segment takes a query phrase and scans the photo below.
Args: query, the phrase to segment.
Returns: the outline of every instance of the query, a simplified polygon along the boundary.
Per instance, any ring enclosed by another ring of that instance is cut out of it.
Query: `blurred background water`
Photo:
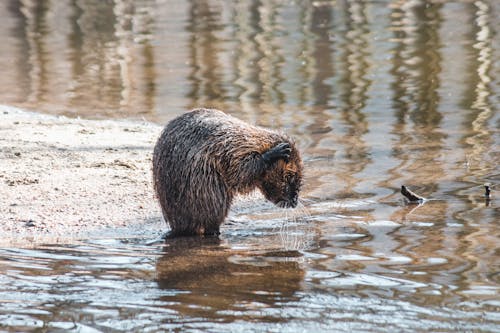
[[[498,195],[486,202],[481,185],[489,181],[498,192],[500,155],[500,83],[500,1],[208,1],[62,1],[0,1],[0,102],[46,113],[92,118],[121,118],[144,119],[162,124],[194,106],[217,107],[251,123],[286,130],[298,140],[306,166],[306,185],[302,196],[308,212],[283,224],[285,214],[267,206],[236,207],[219,240],[197,240],[148,245],[158,234],[133,234],[115,240],[104,238],[71,245],[48,245],[33,249],[0,249],[0,328],[10,330],[150,331],[182,328],[193,331],[359,331],[500,331]],[[398,191],[403,183],[432,200],[421,206],[405,206]]]

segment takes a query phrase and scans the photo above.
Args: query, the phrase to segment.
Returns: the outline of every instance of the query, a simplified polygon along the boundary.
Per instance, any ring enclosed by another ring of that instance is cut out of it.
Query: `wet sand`
[[[41,242],[63,242],[107,229],[135,225],[139,228],[146,221],[159,224],[158,228],[166,228],[162,220],[160,210],[154,197],[151,175],[151,157],[154,143],[161,130],[160,126],[143,122],[75,119],[38,114],[0,105],[0,229],[2,245],[26,246]]]

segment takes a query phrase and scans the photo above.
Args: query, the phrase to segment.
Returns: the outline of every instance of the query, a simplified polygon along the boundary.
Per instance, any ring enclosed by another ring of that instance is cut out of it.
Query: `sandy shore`
[[[147,223],[166,230],[159,208],[154,197],[151,178],[151,156],[154,143],[161,130],[160,126],[149,123],[123,121],[70,119],[27,112],[14,108],[0,105],[0,222],[1,244],[29,244],[51,241],[61,241],[83,237],[91,232]]]

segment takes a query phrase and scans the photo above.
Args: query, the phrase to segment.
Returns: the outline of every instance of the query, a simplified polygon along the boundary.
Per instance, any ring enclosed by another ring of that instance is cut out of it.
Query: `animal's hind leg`
[[[217,228],[209,228],[205,230],[204,235],[207,236],[214,236],[216,237],[220,235],[219,227],[215,227]]]
[[[224,221],[227,215],[232,200],[232,196],[227,186],[224,182],[221,177],[215,174],[211,177],[207,177],[206,181],[207,183],[205,187],[211,190],[203,193],[202,191],[200,199],[204,202],[204,206],[207,210],[208,216],[204,216],[204,222],[203,224],[205,229],[203,234],[207,236],[216,236],[220,235],[220,226]]]
[[[190,184],[190,188],[182,192],[178,198],[174,198],[166,215],[172,230],[168,237],[201,235],[212,236],[218,236],[220,233],[219,229],[224,220],[227,215],[232,198],[227,186],[215,170],[212,170],[205,175],[197,175],[196,181],[192,180],[186,182]]]

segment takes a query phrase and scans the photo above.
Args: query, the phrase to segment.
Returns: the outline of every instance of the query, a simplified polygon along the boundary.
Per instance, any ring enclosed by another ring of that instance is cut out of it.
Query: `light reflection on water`
[[[306,185],[303,196],[308,213],[283,227],[284,212],[253,205],[237,207],[226,226],[221,240],[181,240],[168,244],[150,244],[151,239],[93,240],[71,245],[44,246],[34,249],[0,249],[0,328],[26,330],[44,326],[45,330],[93,329],[108,331],[184,329],[221,331],[252,330],[322,330],[499,331],[498,196],[485,203],[481,183],[500,183],[499,42],[500,1],[460,1],[433,3],[425,1],[248,2],[188,1],[1,1],[0,5],[0,69],[0,101],[49,113],[88,117],[143,118],[162,123],[187,109],[203,105],[220,107],[249,122],[289,131],[299,142],[306,165]],[[403,183],[432,200],[421,206],[404,206],[397,191]]]
[[[345,215],[338,224],[326,226],[312,226],[302,223],[288,226],[287,232],[293,231],[302,240],[301,249],[285,249],[292,244],[279,240],[283,231],[278,222],[254,227],[252,235],[245,226],[236,222],[230,223],[221,239],[184,238],[154,243],[144,239],[91,240],[69,245],[49,245],[31,249],[0,249],[2,269],[0,295],[2,306],[0,310],[0,326],[17,330],[94,329],[98,331],[150,331],[182,328],[189,331],[294,331],[304,329],[350,331],[370,329],[374,331],[403,330],[476,330],[493,331],[499,327],[497,288],[492,285],[468,285],[456,272],[465,269],[455,258],[420,256],[412,257],[412,251],[394,250],[391,246],[395,234],[404,235],[416,243],[421,237],[416,235],[434,226],[414,224],[403,225],[389,221],[360,222]]]

